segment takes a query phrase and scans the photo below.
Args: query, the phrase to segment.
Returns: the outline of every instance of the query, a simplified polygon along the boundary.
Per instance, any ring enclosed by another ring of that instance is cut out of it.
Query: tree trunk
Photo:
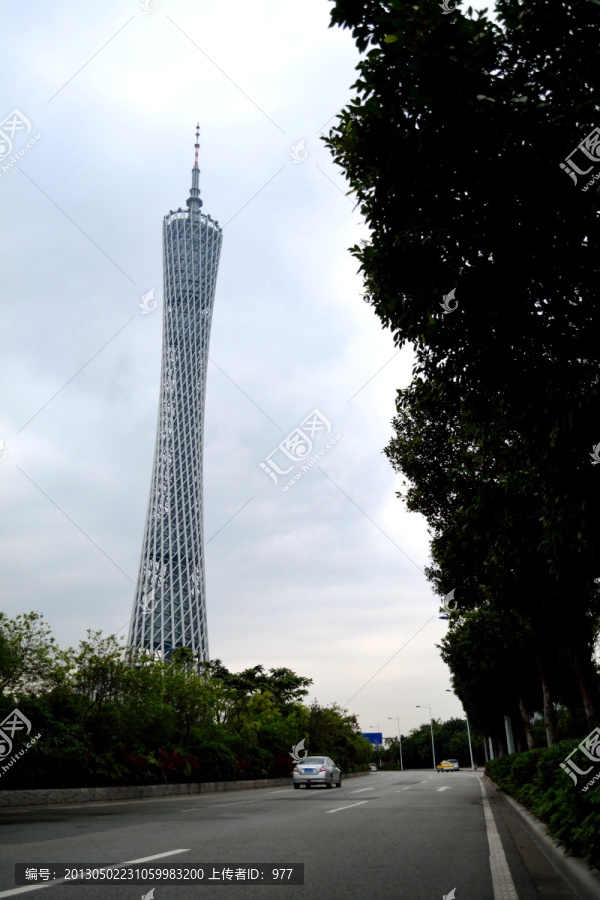
[[[596,677],[593,671],[593,663],[576,650],[573,654],[574,667],[577,675],[587,726],[590,730],[594,729],[599,723],[600,719],[598,701],[598,692],[596,684]]]
[[[540,674],[543,696],[543,708],[547,745],[549,747],[556,743],[556,715],[552,699],[549,682],[544,663],[538,659],[538,667]]]
[[[530,719],[527,709],[522,697],[519,697],[519,708],[523,730],[527,744],[527,749],[530,750],[534,748],[535,742]]]

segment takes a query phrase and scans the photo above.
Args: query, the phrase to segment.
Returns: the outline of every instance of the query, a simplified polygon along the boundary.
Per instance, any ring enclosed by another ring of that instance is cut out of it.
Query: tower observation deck
[[[206,612],[203,521],[203,432],[209,340],[222,235],[218,222],[201,212],[198,159],[199,131],[197,127],[191,190],[186,210],[171,211],[163,220],[163,254],[164,282],[162,363],[159,411],[150,495],[147,512],[141,558],[128,641],[129,645],[150,650],[163,656],[168,650],[181,646],[189,647],[205,660],[209,658]]]

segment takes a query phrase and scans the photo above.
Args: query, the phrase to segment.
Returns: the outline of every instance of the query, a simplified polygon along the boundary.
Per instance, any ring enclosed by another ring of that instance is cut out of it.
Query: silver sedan
[[[342,774],[340,770],[333,762],[330,758],[323,756],[310,756],[297,763],[293,770],[293,784],[295,789],[299,789],[301,784],[305,784],[307,789],[316,784],[323,784],[328,788],[332,788],[334,784],[338,787],[341,787],[342,781]]]

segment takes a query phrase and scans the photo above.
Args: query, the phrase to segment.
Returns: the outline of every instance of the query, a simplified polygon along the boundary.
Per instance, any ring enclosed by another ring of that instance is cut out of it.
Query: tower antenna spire
[[[186,202],[191,214],[198,214],[203,204],[200,198],[199,181],[199,176],[200,172],[198,164],[200,129],[199,122],[196,127],[195,156],[192,172],[192,185],[190,191],[190,195]]]

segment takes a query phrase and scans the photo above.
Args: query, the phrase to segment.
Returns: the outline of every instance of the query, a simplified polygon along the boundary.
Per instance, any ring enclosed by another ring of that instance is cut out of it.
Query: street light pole
[[[403,771],[403,760],[402,756],[401,735],[399,721],[399,716],[395,717],[387,717],[390,719],[396,718],[398,727],[399,749],[401,771]]]
[[[468,739],[470,755],[471,762],[473,771],[476,771],[472,750],[472,746],[470,733],[470,729],[468,719],[465,714],[466,725],[467,724]],[[445,689],[446,692],[455,693],[449,689]]]
[[[437,771],[436,766],[435,755],[434,738],[433,731],[432,708],[429,706],[424,706],[416,705],[416,708],[428,708],[430,713],[430,723],[431,733],[432,745],[433,765],[434,771]]]

